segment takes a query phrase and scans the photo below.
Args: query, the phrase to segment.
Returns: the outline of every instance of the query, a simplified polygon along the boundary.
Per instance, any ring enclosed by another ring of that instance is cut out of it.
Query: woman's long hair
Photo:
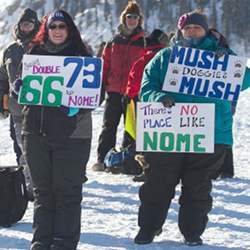
[[[65,19],[66,20],[64,20],[67,25],[68,29],[68,36],[67,41],[71,42],[73,48],[76,48],[79,53],[84,55],[87,56],[91,56],[89,52],[88,51],[87,47],[84,42],[83,42],[79,32],[72,18],[66,11],[60,9],[55,11],[60,11],[63,15]],[[45,44],[48,39],[48,26],[47,24],[50,13],[42,18],[42,23],[38,32],[34,38],[31,43],[31,47],[35,46],[36,45]]]

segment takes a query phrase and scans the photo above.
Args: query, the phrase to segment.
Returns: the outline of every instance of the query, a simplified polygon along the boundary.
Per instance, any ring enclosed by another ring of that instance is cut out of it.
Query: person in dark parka
[[[17,79],[21,78],[21,68],[23,54],[27,53],[28,47],[29,44],[36,34],[39,28],[40,23],[37,17],[36,12],[28,8],[26,8],[21,14],[19,19],[16,25],[14,26],[13,31],[14,42],[12,42],[3,50],[2,55],[0,59],[0,99],[4,94],[8,94],[9,98],[8,106],[11,116],[10,123],[10,127],[11,137],[14,142],[14,149],[17,155],[18,164],[24,166],[24,172],[26,184],[27,186],[28,196],[30,200],[33,200],[33,186],[28,167],[27,166],[22,153],[22,143],[21,132],[22,116],[21,111],[23,107],[17,103],[17,98],[14,92],[14,84]],[[1,100],[0,103],[1,106]]]
[[[75,250],[79,241],[81,224],[82,181],[85,174],[85,167],[89,158],[92,133],[92,121],[90,109],[80,109],[61,107],[52,107],[31,105],[25,107],[23,111],[24,118],[23,123],[24,150],[27,163],[31,171],[32,178],[34,183],[34,194],[35,198],[34,207],[33,236],[31,250]],[[29,54],[36,55],[65,56],[90,56],[88,51],[70,15],[66,12],[62,10],[56,10],[45,17],[38,33],[32,43],[32,48]]]

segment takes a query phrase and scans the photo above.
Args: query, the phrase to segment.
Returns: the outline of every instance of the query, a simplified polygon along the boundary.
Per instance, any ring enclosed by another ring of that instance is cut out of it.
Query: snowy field
[[[96,154],[97,140],[100,133],[103,109],[101,108],[93,112],[94,127],[91,157],[88,166],[88,175],[89,181],[83,186],[82,217],[82,223],[81,236],[78,249],[83,250],[107,250],[138,249],[138,250],[189,249],[188,246],[183,245],[182,238],[177,226],[178,202],[180,187],[178,187],[175,199],[174,199],[166,222],[163,228],[163,232],[151,245],[139,246],[134,244],[133,239],[138,230],[137,223],[137,214],[139,202],[138,197],[138,189],[140,184],[133,182],[130,176],[108,174],[92,172],[91,165],[96,161]],[[250,135],[250,117],[249,113],[250,103],[250,90],[241,95],[234,124],[235,140],[234,148],[236,177],[233,179],[215,181],[213,191],[214,203],[214,207],[209,217],[210,219],[207,230],[203,235],[204,245],[201,247],[195,247],[195,250],[199,250],[250,249],[250,162],[249,157]],[[0,228],[0,250],[12,249],[11,250],[29,249],[30,243],[32,236],[32,222],[33,206],[31,202],[22,221],[10,228]],[[0,139],[0,165],[15,164],[15,158],[12,149],[12,142],[10,141],[8,129],[8,121],[0,121],[1,134]],[[119,129],[119,138],[121,138],[122,126]]]

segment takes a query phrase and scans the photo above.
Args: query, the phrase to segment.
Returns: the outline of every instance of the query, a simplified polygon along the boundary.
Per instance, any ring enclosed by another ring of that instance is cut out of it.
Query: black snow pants
[[[171,201],[174,198],[176,185],[181,181],[181,194],[179,200],[180,206],[178,220],[179,229],[185,238],[201,236],[205,229],[208,221],[208,214],[212,208],[212,198],[210,195],[212,186],[211,177],[222,165],[225,155],[226,146],[222,145],[215,145],[215,153],[211,154],[183,153],[146,153],[146,159],[150,166],[149,171],[147,171],[147,181],[140,187],[139,194],[141,202],[139,210],[138,223],[141,228],[147,231],[154,231],[161,228],[164,224]]]
[[[86,139],[52,138],[32,134],[24,135],[24,151],[26,160],[31,172],[34,185],[34,194],[35,198],[34,207],[33,236],[31,250],[42,249],[46,250],[49,249],[72,250],[76,249],[80,235],[81,211],[82,189],[82,183],[85,166],[89,158],[90,151],[91,139]]]
[[[13,147],[16,157],[16,161],[19,166],[19,160],[22,154],[22,152],[17,142],[15,130],[14,125],[13,119],[11,114],[10,117],[10,136],[13,141]]]
[[[232,147],[228,147],[227,150],[225,159],[223,165],[222,163],[221,172],[222,176],[223,174],[234,177],[234,166],[233,155],[233,151]]]

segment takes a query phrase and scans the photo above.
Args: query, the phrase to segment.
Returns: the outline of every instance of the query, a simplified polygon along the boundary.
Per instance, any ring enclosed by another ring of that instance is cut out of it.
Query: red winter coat
[[[135,62],[132,67],[129,73],[128,82],[126,90],[126,95],[130,97],[131,98],[138,96],[140,90],[141,82],[143,74],[144,69],[148,62],[154,57],[156,53],[164,47],[163,45],[154,45],[156,46],[148,47],[144,55]]]
[[[102,57],[104,61],[103,72],[103,81],[105,85],[105,90],[108,92],[114,92],[119,93],[123,95],[125,92],[128,80],[129,71],[134,62],[140,58],[144,54],[145,50],[144,48],[145,46],[144,32],[140,27],[130,36],[126,36],[121,33],[115,36],[112,41],[108,42],[103,52]]]

